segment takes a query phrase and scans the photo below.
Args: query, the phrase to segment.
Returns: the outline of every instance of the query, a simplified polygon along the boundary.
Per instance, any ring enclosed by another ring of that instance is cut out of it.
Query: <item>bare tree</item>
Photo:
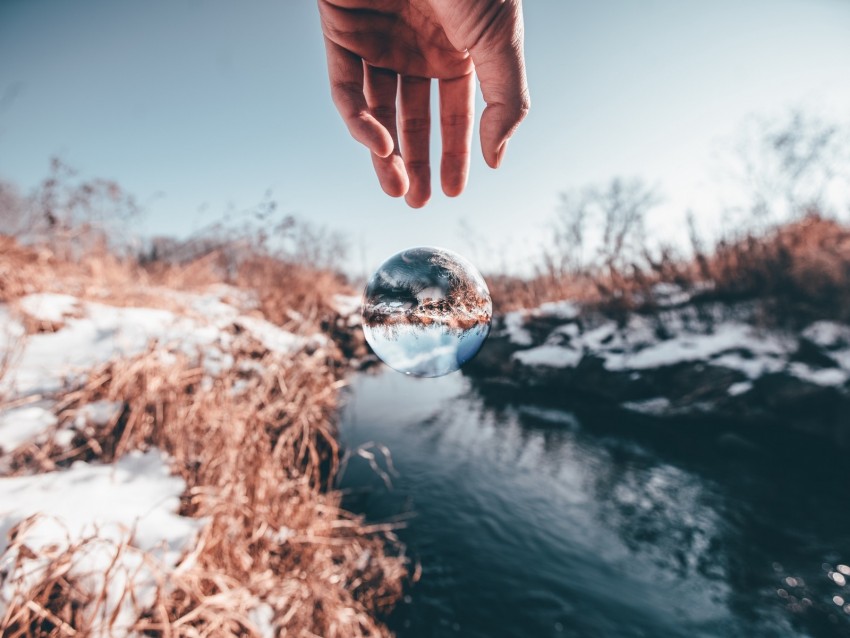
[[[342,233],[283,212],[269,190],[260,202],[241,211],[230,204],[222,214],[186,238],[155,237],[148,241],[139,256],[143,263],[158,261],[173,263],[186,263],[213,253],[218,254],[228,273],[235,271],[239,263],[254,257],[269,257],[318,269],[340,271],[348,253],[348,242]]]
[[[615,177],[606,188],[595,192],[591,202],[596,208],[603,221],[603,238],[598,252],[600,261],[611,271],[615,270],[622,271],[640,260],[646,243],[645,220],[647,213],[658,204],[659,196],[639,179],[626,180]]]
[[[74,170],[56,157],[50,161],[50,170],[46,178],[26,197],[21,197],[15,188],[5,183],[0,184],[0,234],[14,236],[20,241],[45,243],[58,253],[70,258],[99,247],[108,247],[114,251],[122,252],[128,249],[126,236],[124,223],[142,212],[136,200],[113,181],[104,179],[80,179]]]
[[[748,215],[751,221],[762,223],[782,222],[815,211],[825,214],[836,214],[840,207],[848,205],[846,184],[850,183],[850,129],[799,110],[793,110],[781,119],[754,118],[749,121],[735,150],[733,177],[744,190],[744,200],[733,209]],[[844,184],[844,194],[834,192]]]
[[[559,276],[580,274],[603,270],[610,272],[623,271],[643,259],[645,240],[645,220],[647,213],[660,201],[656,191],[639,179],[626,179],[617,177],[605,185],[588,187],[580,191],[563,193],[554,226],[553,238],[554,250],[544,255],[545,267],[550,274]]]
[[[586,189],[582,191],[561,193],[556,218],[553,225],[553,239],[554,250],[545,251],[543,257],[545,270],[550,277],[555,278],[566,276],[575,276],[588,267],[585,256],[585,241],[586,229],[589,207],[589,193]]]
[[[320,269],[333,270],[340,270],[343,266],[349,250],[349,243],[344,234],[339,231],[290,216],[288,216],[275,229],[278,234],[277,239],[281,242],[278,256]]]
[[[25,200],[15,185],[6,181],[0,180],[0,235],[4,235],[17,236],[23,229],[26,223],[26,217],[25,210],[26,204]]]

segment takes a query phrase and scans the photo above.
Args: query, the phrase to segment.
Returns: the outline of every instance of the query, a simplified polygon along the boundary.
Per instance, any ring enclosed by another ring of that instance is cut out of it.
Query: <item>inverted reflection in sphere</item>
[[[484,279],[472,264],[457,254],[444,249],[428,247],[417,247],[400,252],[384,262],[370,279],[365,290],[362,311],[364,333],[367,341],[377,355],[391,367],[406,374],[423,377],[438,377],[457,370],[477,353],[489,333],[492,313],[492,302]]]

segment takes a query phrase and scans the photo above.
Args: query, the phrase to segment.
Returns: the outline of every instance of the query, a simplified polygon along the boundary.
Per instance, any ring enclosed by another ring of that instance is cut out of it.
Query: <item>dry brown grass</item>
[[[50,285],[51,273],[55,273],[56,262],[51,260],[49,252],[36,250],[30,247],[23,247],[13,238],[0,234],[0,281],[0,303],[6,303],[29,293],[45,289]]]
[[[143,293],[151,281],[132,260],[121,259],[112,254],[104,243],[96,243],[92,250],[78,259],[65,259],[47,244],[23,245],[12,237],[0,235],[0,303],[9,303],[25,295],[40,292],[60,292],[90,299],[101,299],[108,298],[117,305],[141,305],[146,299]]]
[[[546,302],[569,299],[579,302],[589,303],[600,300],[599,292],[591,277],[583,276],[568,277],[564,276],[540,275],[528,278],[498,273],[493,273],[485,276],[492,298],[494,313],[498,314],[514,310],[537,307]]]
[[[19,604],[8,608],[2,622],[3,636],[72,636],[89,628],[82,611],[90,601],[91,596],[80,590],[68,574],[72,566],[74,550],[78,551],[85,543],[80,543],[72,550],[58,551],[52,556],[39,556],[47,561],[46,572],[50,574],[50,581],[43,586],[21,593]],[[23,542],[28,530],[36,521],[35,517],[30,517],[16,526],[10,533],[11,542],[7,552],[18,556],[14,566],[10,571],[20,569],[24,561],[36,558],[36,554],[27,548]]]
[[[320,269],[268,256],[261,255],[243,260],[239,265],[233,281],[234,285],[256,291],[263,314],[267,320],[297,332],[308,326],[327,327],[338,314],[330,304],[334,294],[351,292],[349,288],[339,274],[327,269]]]
[[[207,520],[196,546],[175,571],[163,572],[152,556],[143,557],[161,580],[154,605],[139,610],[138,631],[151,636],[240,636],[256,634],[248,613],[261,602],[273,609],[275,627],[281,635],[347,637],[389,635],[377,618],[399,598],[407,564],[390,527],[369,525],[340,508],[340,493],[330,488],[339,464],[334,421],[344,362],[335,347],[276,357],[234,327],[236,367],[210,380],[198,362],[179,354],[167,360],[154,350],[134,359],[112,362],[94,371],[85,386],[58,398],[61,426],[72,423],[81,407],[99,398],[120,401],[125,409],[112,422],[75,431],[70,448],[51,438],[19,448],[3,462],[15,474],[62,469],[75,461],[112,462],[129,451],[157,447],[171,455],[174,471],[187,482],[180,513]],[[27,243],[0,234],[0,302],[14,307],[22,296],[39,292],[57,292],[112,305],[156,307],[186,313],[185,299],[171,292],[201,292],[210,285],[224,283],[255,294],[258,307],[252,312],[295,333],[336,332],[342,324],[330,300],[350,290],[331,266],[343,248],[323,231],[288,219],[279,227],[292,245],[283,252],[268,249],[264,233],[204,233],[170,256],[140,259],[116,248],[99,215],[106,211],[110,220],[137,209],[115,184],[99,181],[75,183],[73,171],[56,161],[43,185],[29,199],[11,198],[0,213]],[[89,591],[73,568],[93,543],[107,542],[94,536],[64,549],[49,548],[37,558],[45,563],[44,575],[17,593],[3,620],[3,636],[85,636],[95,631],[107,606],[103,592]],[[22,560],[35,557],[25,543],[29,519],[13,530],[9,551]],[[63,328],[21,314],[29,333]],[[115,555],[136,551],[128,541],[111,547]],[[0,374],[13,363],[11,356],[0,357]],[[244,313],[253,304],[234,302]]]
[[[85,300],[99,301],[118,306],[143,306],[185,311],[178,300],[166,291],[200,292],[211,285],[225,283],[256,294],[261,314],[269,321],[296,333],[323,331],[332,332],[337,314],[331,302],[334,295],[351,293],[351,289],[340,274],[331,270],[283,260],[262,252],[235,260],[226,248],[214,250],[185,262],[173,263],[161,261],[141,264],[132,257],[121,258],[112,253],[105,242],[93,242],[89,251],[72,260],[61,258],[49,245],[23,246],[11,237],[0,235],[0,303],[12,303],[20,297],[37,292],[58,292],[74,295]],[[50,329],[34,319],[28,327],[34,332]]]
[[[528,279],[500,275],[487,277],[498,311],[536,307],[547,301],[571,299],[616,317],[623,317],[631,311],[651,312],[658,305],[653,286],[660,283],[673,283],[692,293],[697,301],[755,301],[767,309],[759,315],[774,323],[796,324],[819,319],[850,321],[850,225],[811,212],[802,219],[758,232],[752,231],[721,240],[707,250],[693,237],[695,258],[685,260],[668,250],[656,255],[645,253],[642,259],[625,270],[607,268],[578,272],[571,275],[544,274]]]
[[[714,286],[710,296],[724,300],[759,299],[766,301],[781,315],[802,320],[825,318],[850,322],[850,227],[837,221],[812,213],[800,220],[770,230],[762,235],[750,234],[737,240],[720,242],[711,256],[698,255],[699,275]]]
[[[350,637],[390,635],[378,619],[399,598],[407,564],[391,527],[368,524],[340,508],[341,493],[330,488],[340,459],[334,423],[344,361],[334,346],[284,357],[273,355],[244,333],[235,335],[235,367],[210,381],[197,361],[182,355],[165,359],[154,350],[130,360],[114,361],[93,371],[86,385],[59,398],[60,425],[72,423],[83,405],[101,399],[121,402],[125,409],[109,424],[77,430],[70,448],[49,440],[20,447],[6,460],[13,475],[65,468],[75,461],[111,462],[130,451],[157,447],[173,458],[173,471],[187,482],[180,513],[208,520],[195,548],[173,572],[165,573],[152,557],[144,558],[161,579],[155,604],[139,611],[138,631],[150,636],[235,636],[256,635],[248,613],[262,601],[274,611],[274,625],[281,635]],[[140,263],[113,255],[105,244],[91,244],[88,252],[69,259],[47,246],[25,246],[0,235],[0,302],[11,304],[33,292],[59,292],[116,305],[163,307],[182,312],[179,299],[165,291],[199,291],[213,283],[225,283],[255,291],[261,316],[296,333],[336,330],[339,322],[330,301],[334,293],[349,291],[336,273],[262,255],[240,258],[233,269],[232,255],[214,251],[183,263]],[[3,636],[88,636],[102,619],[106,601],[102,592],[87,590],[72,568],[91,543],[106,541],[94,537],[40,557],[47,564],[39,582],[17,593],[4,618]],[[15,528],[9,551],[33,557],[25,545],[27,520]],[[126,542],[111,549],[117,555],[138,551]],[[31,331],[62,327],[35,322]]]
[[[99,399],[123,402],[124,411],[109,424],[78,431],[70,449],[50,443],[19,448],[10,462],[14,473],[54,470],[77,460],[110,462],[131,450],[157,447],[172,455],[175,471],[188,483],[180,513],[209,520],[194,550],[160,588],[155,604],[142,612],[138,629],[149,635],[188,636],[206,635],[229,636],[253,635],[246,611],[262,600],[274,610],[274,623],[283,635],[317,635],[331,637],[388,636],[375,618],[398,599],[406,569],[404,557],[386,554],[386,547],[398,547],[390,528],[369,525],[340,509],[340,493],[327,488],[337,466],[338,450],[332,426],[340,380],[327,364],[328,353],[323,351],[286,358],[272,356],[247,337],[242,337],[236,350],[237,364],[246,363],[244,372],[232,372],[205,383],[203,370],[184,356],[166,365],[154,351],[129,361],[113,362],[93,372],[86,386],[66,396],[59,410],[61,422],[72,422],[79,407]],[[71,635],[61,630],[63,624],[85,634],[84,619],[92,617],[91,603],[67,575],[73,551],[54,557],[44,578],[11,605],[6,619],[15,618],[3,635]]]

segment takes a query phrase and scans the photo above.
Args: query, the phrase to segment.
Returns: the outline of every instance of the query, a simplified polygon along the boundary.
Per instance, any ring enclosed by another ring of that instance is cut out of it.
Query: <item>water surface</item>
[[[850,562],[850,513],[846,462],[840,453],[803,449],[784,455],[750,445],[718,424],[718,437],[690,441],[686,432],[671,445],[662,432],[645,433],[639,425],[573,414],[518,401],[484,396],[461,374],[423,381],[389,371],[354,376],[340,431],[349,450],[372,443],[388,448],[396,471],[390,489],[364,458],[353,456],[340,482],[349,493],[346,505],[376,521],[404,520],[406,525],[398,534],[423,572],[388,622],[400,637],[468,636],[473,637],[739,637],[850,636],[850,605],[845,612],[837,602],[850,601],[850,587],[842,586],[837,565]]]

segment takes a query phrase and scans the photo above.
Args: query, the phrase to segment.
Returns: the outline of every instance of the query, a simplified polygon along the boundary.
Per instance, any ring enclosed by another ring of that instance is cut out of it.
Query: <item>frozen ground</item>
[[[512,357],[523,365],[573,369],[589,356],[601,359],[606,370],[639,372],[684,363],[701,363],[736,370],[752,381],[770,373],[785,372],[802,380],[822,386],[841,386],[850,382],[850,326],[824,321],[813,323],[798,334],[758,328],[743,320],[719,316],[700,316],[690,307],[667,311],[654,318],[633,314],[624,326],[612,321],[600,321],[590,326],[580,321],[577,314],[564,314],[556,304],[546,304],[535,310],[512,312],[505,317],[501,333],[520,349]],[[821,349],[834,365],[822,362],[817,365],[795,359],[804,341]],[[542,343],[535,344],[528,329],[528,323],[542,318],[558,322]],[[737,384],[731,391],[740,394],[745,386]]]
[[[99,401],[77,410],[77,422],[59,423],[54,411],[63,392],[83,380],[92,369],[111,360],[139,355],[149,350],[152,356],[169,356],[179,352],[196,358],[209,375],[218,375],[235,364],[231,351],[236,332],[249,334],[266,349],[283,355],[323,343],[324,336],[297,336],[251,314],[251,300],[244,292],[219,285],[203,294],[169,293],[169,309],[111,306],[57,294],[35,294],[18,300],[14,307],[0,305],[0,364],[7,368],[0,382],[0,619],[13,596],[41,577],[51,560],[72,546],[83,545],[74,555],[70,575],[91,592],[105,591],[101,635],[125,636],[135,620],[137,611],[153,602],[155,578],[173,569],[192,547],[203,522],[178,515],[179,498],[187,486],[170,472],[170,460],[157,450],[129,454],[111,465],[77,463],[66,469],[50,473],[9,477],[1,474],[8,469],[7,456],[21,446],[49,438],[60,445],[69,445],[76,429],[88,422],[108,422],[121,408],[120,404]],[[47,324],[54,330],[25,335],[26,321]],[[9,531],[20,525],[18,536],[10,546]],[[135,602],[122,594],[128,586],[134,592]],[[116,620],[109,629],[109,616],[114,613]],[[261,609],[256,621],[263,625]]]
[[[475,374],[521,387],[536,387],[552,393],[553,400],[575,395],[652,416],[712,415],[749,420],[783,421],[802,430],[809,429],[834,440],[846,440],[846,412],[850,407],[850,326],[830,321],[817,321],[798,330],[766,328],[759,319],[760,308],[753,304],[697,303],[675,286],[666,286],[652,314],[631,313],[620,323],[594,311],[581,312],[575,304],[564,302],[544,304],[538,308],[507,313],[496,324],[492,337],[498,344],[485,349],[473,366]]]

